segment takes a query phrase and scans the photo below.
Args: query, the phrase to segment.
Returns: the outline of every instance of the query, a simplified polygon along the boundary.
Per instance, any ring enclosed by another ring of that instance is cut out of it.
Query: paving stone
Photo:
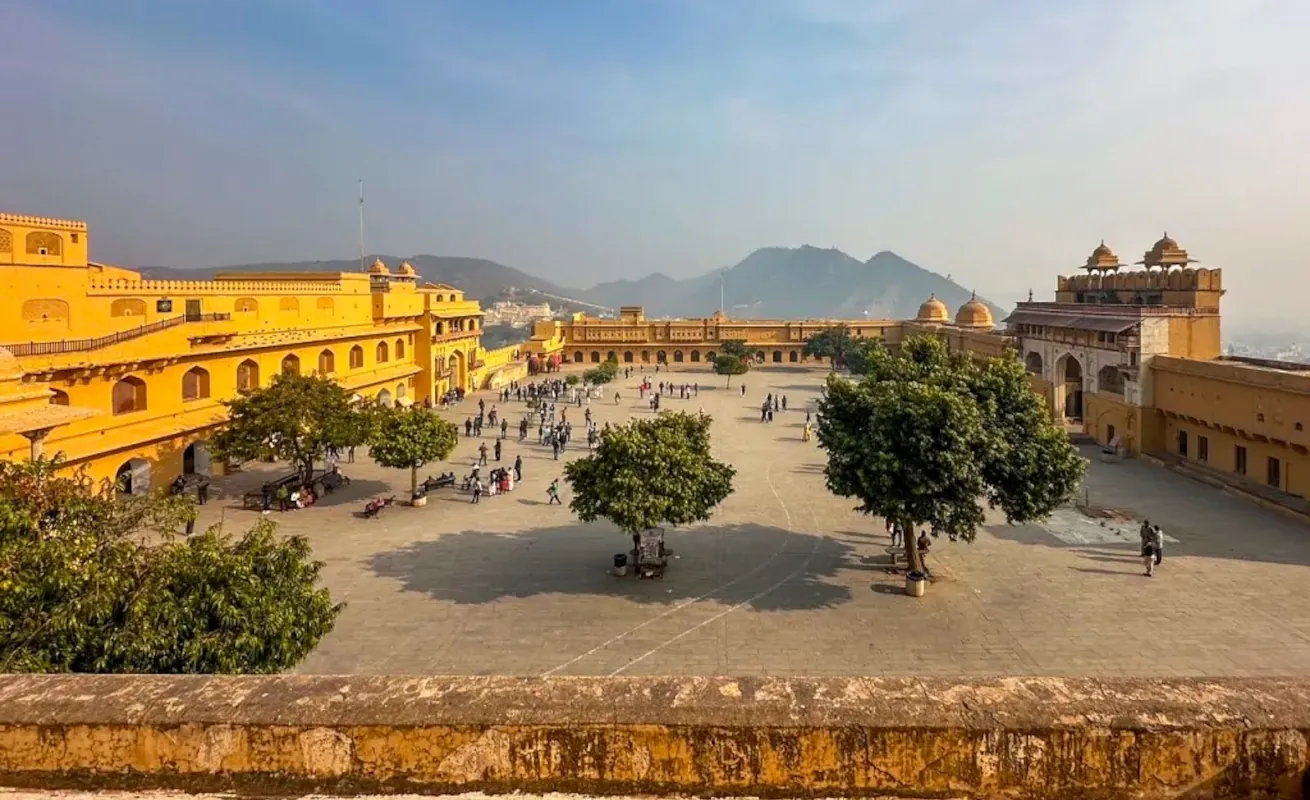
[[[1167,471],[1129,460],[1115,465],[1092,460],[1086,486],[1089,501],[1159,523],[1171,539],[1156,577],[1144,577],[1135,544],[1099,530],[1060,536],[1038,526],[1012,527],[993,517],[973,544],[938,541],[929,562],[939,579],[920,600],[902,594],[903,578],[882,566],[888,542],[880,520],[860,516],[823,487],[823,451],[800,440],[804,410],[779,413],[772,424],[758,423],[758,406],[767,391],[784,392],[794,410],[817,398],[823,371],[768,369],[747,376],[747,397],[705,372],[673,373],[670,379],[703,382],[699,398],[667,400],[665,407],[713,414],[717,456],[738,467],[737,489],[708,523],[668,535],[677,555],[662,581],[614,578],[606,570],[628,541],[609,524],[582,525],[564,508],[546,505],[545,487],[563,468],[534,438],[520,447],[513,432],[505,447],[505,464],[523,454],[526,478],[512,494],[472,504],[459,491],[441,490],[421,510],[395,506],[371,521],[354,516],[370,495],[406,495],[409,476],[375,466],[364,454],[344,468],[355,483],[314,508],[273,516],[282,531],[307,536],[324,567],[324,582],[348,605],[334,631],[298,669],[305,673],[882,675],[1233,676],[1304,675],[1310,666],[1310,527]],[[230,502],[286,465],[261,465],[218,482],[224,495],[204,508],[203,520],[241,529],[259,516]],[[601,423],[650,414],[636,403],[635,379],[621,382],[623,404],[593,402],[591,409]],[[425,473],[468,472],[480,439],[463,441],[451,463],[432,465]],[[496,405],[516,422],[525,407],[513,401]],[[441,413],[460,424],[476,401],[466,400],[462,409]],[[572,406],[567,414],[581,428],[582,411]],[[585,455],[585,444],[564,457]]]

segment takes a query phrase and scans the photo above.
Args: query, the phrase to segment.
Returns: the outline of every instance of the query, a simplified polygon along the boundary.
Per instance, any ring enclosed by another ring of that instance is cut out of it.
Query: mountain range
[[[921,303],[933,294],[953,311],[969,299],[972,291],[943,276],[923,268],[890,251],[882,251],[863,262],[839,250],[804,246],[796,248],[773,247],[760,249],[733,266],[694,278],[676,279],[658,272],[637,280],[608,281],[585,289],[564,287],[487,259],[423,255],[402,258],[378,256],[392,268],[407,259],[424,281],[444,283],[462,289],[467,296],[486,301],[510,298],[545,302],[572,310],[616,309],[622,305],[643,305],[649,317],[698,317],[711,315],[720,305],[720,289],[728,316],[745,319],[786,318],[909,318],[915,316]],[[210,278],[218,272],[358,272],[359,260],[342,260],[251,264],[201,269],[146,267],[140,271],[151,278],[178,279]],[[1007,313],[993,303],[988,304],[998,322]]]

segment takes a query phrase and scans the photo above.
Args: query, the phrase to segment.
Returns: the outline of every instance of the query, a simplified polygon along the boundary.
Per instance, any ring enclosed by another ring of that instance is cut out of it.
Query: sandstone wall
[[[572,791],[592,793],[702,793],[789,797],[848,795],[1059,798],[1300,797],[1310,730],[1310,681],[1123,681],[1012,679],[965,683],[914,679],[500,678],[105,676],[0,676],[0,785],[25,787],[168,788],[261,792],[454,791]]]

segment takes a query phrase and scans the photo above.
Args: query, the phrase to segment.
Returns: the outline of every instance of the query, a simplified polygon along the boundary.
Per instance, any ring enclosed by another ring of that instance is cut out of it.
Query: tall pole
[[[359,250],[360,266],[361,272],[366,270],[365,262],[364,225],[364,183],[361,178],[359,181],[359,207],[358,211],[359,223]]]
[[[726,273],[726,269],[721,271],[720,290],[720,306],[719,308],[720,314],[725,314],[724,285]]]

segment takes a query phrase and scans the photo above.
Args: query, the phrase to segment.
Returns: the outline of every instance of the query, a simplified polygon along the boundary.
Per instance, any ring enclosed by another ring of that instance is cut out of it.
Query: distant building
[[[488,325],[508,325],[514,327],[526,327],[541,319],[549,319],[553,313],[549,303],[527,304],[510,301],[499,301],[492,304],[491,308],[485,312],[484,322]]]
[[[623,364],[709,364],[723,340],[745,340],[762,366],[804,363],[804,341],[817,332],[843,323],[856,336],[882,339],[891,348],[912,335],[927,334],[943,339],[952,350],[991,356],[1013,353],[1028,369],[1034,391],[1044,397],[1054,418],[1124,455],[1151,454],[1188,463],[1302,497],[1310,493],[1310,364],[1221,355],[1222,270],[1201,267],[1168,235],[1153,245],[1134,269],[1127,268],[1103,242],[1081,266],[1088,274],[1058,278],[1055,301],[1023,301],[998,330],[986,305],[974,297],[952,314],[935,296],[925,300],[914,320],[734,320],[722,314],[691,320],[647,320],[641,306],[624,306],[615,320],[576,314],[570,320],[537,322],[525,350],[537,354],[557,354],[567,361],[595,363],[612,358]]]

